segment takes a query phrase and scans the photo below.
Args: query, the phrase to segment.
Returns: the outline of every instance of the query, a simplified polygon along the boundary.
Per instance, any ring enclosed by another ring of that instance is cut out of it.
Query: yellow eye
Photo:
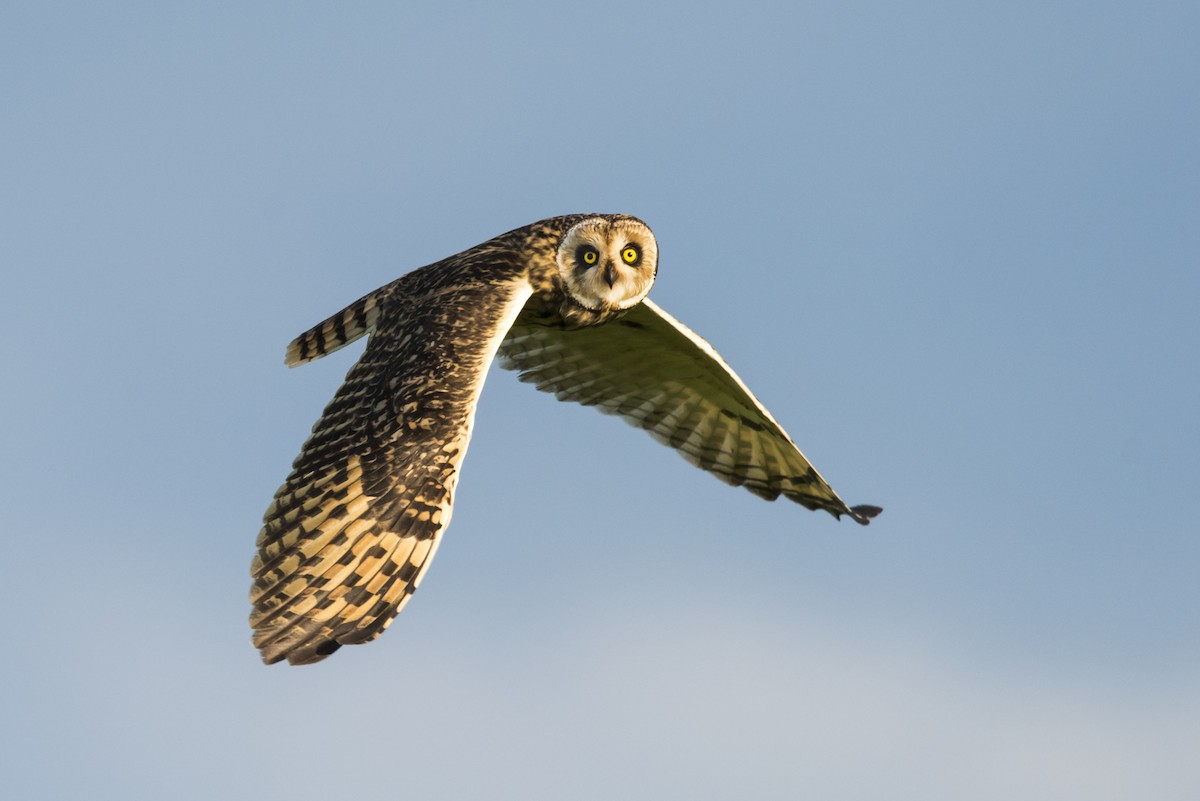
[[[581,245],[577,251],[577,258],[579,262],[586,266],[593,266],[597,264],[599,259],[599,252],[594,246],[588,245]]]
[[[624,262],[631,265],[637,263],[640,257],[640,253],[636,246],[628,245],[622,250],[621,255]]]

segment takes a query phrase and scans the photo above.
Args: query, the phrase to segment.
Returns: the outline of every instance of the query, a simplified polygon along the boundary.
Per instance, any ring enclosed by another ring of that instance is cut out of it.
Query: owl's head
[[[656,240],[648,226],[637,218],[621,215],[588,217],[570,227],[562,238],[557,251],[557,265],[567,293],[572,300],[588,310],[600,311],[623,310],[633,307],[645,298],[653,284],[657,269],[658,255]]]

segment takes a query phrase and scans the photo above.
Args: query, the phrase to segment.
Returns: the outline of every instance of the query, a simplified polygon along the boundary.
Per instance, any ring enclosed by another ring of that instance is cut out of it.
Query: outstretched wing
[[[468,445],[477,399],[499,342],[530,295],[529,283],[514,277],[498,284],[426,270],[416,279],[400,281],[366,297],[293,342],[288,351],[289,364],[315,357],[369,331],[368,347],[326,409],[265,516],[252,569],[253,639],[265,662],[311,663],[324,658],[343,644],[367,642],[380,635],[416,589],[437,548],[440,533],[449,522],[458,471]]]
[[[882,510],[871,506],[848,507],[821,477],[782,428],[708,343],[647,299],[618,320],[594,327],[572,330],[541,324],[534,315],[523,315],[510,330],[498,352],[501,366],[520,371],[520,378],[563,400],[594,406],[648,431],[655,439],[678,450],[685,459],[730,484],[741,486],[770,501],[782,495],[812,510],[823,509],[837,516],[847,514],[863,525]]]

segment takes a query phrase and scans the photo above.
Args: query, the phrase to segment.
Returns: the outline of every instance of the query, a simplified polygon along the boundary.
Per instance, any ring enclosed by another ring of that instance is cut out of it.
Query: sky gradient
[[[1193,513],[1200,470],[1200,147],[1200,7],[1193,3],[607,4],[535,4],[121,4],[7,3],[0,36],[0,256],[4,276],[0,444],[10,622],[0,733],[12,797],[161,799],[373,797],[531,799],[1195,799],[1200,793],[1200,532]],[[486,385],[451,527],[420,591],[384,637],[309,668],[262,667],[248,640],[248,567],[262,512],[360,346],[292,371],[281,364],[289,339],[397,275],[542,217],[590,210],[638,214],[656,231],[661,257],[653,299],[715,345],[846,501],[886,508],[868,529],[724,486],[618,420],[553,399],[495,370]]]

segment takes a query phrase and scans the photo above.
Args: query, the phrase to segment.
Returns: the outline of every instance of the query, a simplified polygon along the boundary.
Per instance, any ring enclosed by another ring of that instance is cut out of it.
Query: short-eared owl
[[[626,215],[571,215],[534,223],[412,272],[358,300],[291,342],[285,358],[289,367],[312,361],[370,333],[368,345],[314,428],[265,516],[252,566],[253,641],[266,662],[315,663],[345,644],[368,642],[381,634],[417,588],[451,517],[453,496],[485,375],[494,357],[542,391],[620,416],[722,480],[773,501],[778,496],[865,524],[881,510],[871,506],[848,507],[809,463],[790,438],[710,345],[646,298],[658,269],[656,238],[642,221]]]

